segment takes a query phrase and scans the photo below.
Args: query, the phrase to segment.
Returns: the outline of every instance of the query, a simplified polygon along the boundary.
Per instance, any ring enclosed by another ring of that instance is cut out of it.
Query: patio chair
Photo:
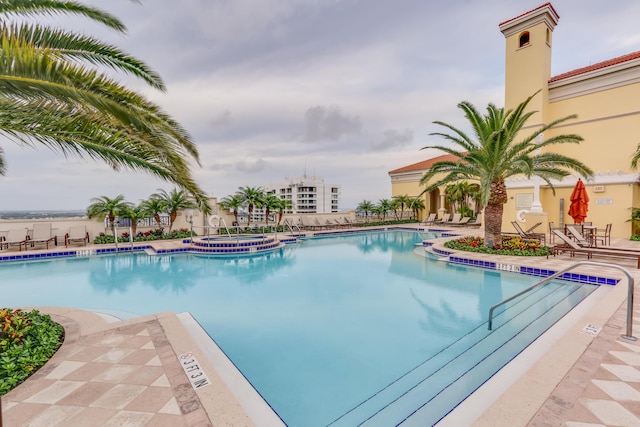
[[[541,245],[546,246],[546,236],[544,233],[540,233],[528,232],[522,229],[516,220],[511,222],[516,230],[519,236],[526,239],[533,239],[537,240]],[[534,227],[530,228],[529,230],[536,228]]]
[[[7,235],[1,243],[0,248],[8,248],[11,246],[18,246],[20,252],[23,246],[26,248],[28,236],[25,228],[19,228],[17,229],[10,229]]]
[[[44,243],[47,249],[50,242],[54,242],[55,245],[57,245],[57,236],[53,235],[51,223],[35,223],[33,226],[33,233],[31,237],[28,242],[32,248],[37,244]]]
[[[605,229],[596,229],[596,232],[594,236],[594,240],[595,246],[598,246],[598,242],[600,241],[602,242],[602,246],[610,246],[610,239],[612,224],[610,223],[605,226]]]
[[[73,226],[69,228],[69,232],[65,234],[65,247],[68,247],[68,244],[81,242],[85,247],[89,240],[89,235],[87,231],[85,226]]]

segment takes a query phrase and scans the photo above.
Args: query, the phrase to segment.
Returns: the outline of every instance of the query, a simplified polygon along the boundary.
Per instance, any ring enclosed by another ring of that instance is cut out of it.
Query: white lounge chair
[[[54,242],[57,246],[57,237],[53,234],[52,223],[35,223],[33,226],[33,234],[28,242],[32,248],[35,244],[44,243],[47,249],[50,242]]]
[[[65,247],[69,247],[67,246],[71,243],[75,243],[80,242],[85,246],[89,241],[89,235],[87,231],[85,226],[71,226],[68,232],[65,236]]]
[[[437,215],[436,213],[430,213],[427,218],[420,223],[420,225],[427,225],[432,224],[436,221]]]
[[[0,246],[7,249],[11,246],[17,245],[19,247],[19,251],[21,251],[23,244],[26,251],[26,246],[28,239],[27,233],[25,228],[19,228],[17,229],[10,229],[7,236],[5,237]]]

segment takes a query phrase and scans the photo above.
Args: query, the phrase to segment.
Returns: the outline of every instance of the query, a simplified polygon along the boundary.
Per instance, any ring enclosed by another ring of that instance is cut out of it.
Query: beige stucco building
[[[530,109],[537,111],[524,128],[531,130],[560,118],[576,114],[577,118],[554,128],[544,135],[545,139],[556,134],[578,134],[585,139],[579,144],[566,144],[547,148],[579,160],[594,170],[594,176],[585,182],[590,201],[587,220],[600,227],[612,222],[612,236],[629,237],[633,231],[629,220],[632,207],[640,207],[640,175],[631,168],[630,161],[640,142],[640,51],[551,77],[551,65],[554,31],[560,17],[550,2],[539,7],[500,24],[499,27],[505,38],[505,109],[513,108],[537,91],[541,92],[530,102]],[[556,226],[574,221],[567,213],[570,205],[570,196],[579,176],[570,176],[559,182],[554,182],[555,194],[545,185],[539,185],[539,196],[544,214],[533,219],[554,222]],[[535,181],[516,177],[507,181],[509,199],[504,208],[503,231],[514,231],[510,223],[515,220],[518,212],[530,209],[535,190]],[[436,161],[441,159],[437,157],[390,171],[392,195],[406,194],[416,196],[424,190],[419,185],[420,176]],[[443,188],[424,195],[426,208],[424,214],[446,208]]]

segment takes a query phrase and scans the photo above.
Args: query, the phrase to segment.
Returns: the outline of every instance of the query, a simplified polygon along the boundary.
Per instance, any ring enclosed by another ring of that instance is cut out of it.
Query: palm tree
[[[248,210],[248,220],[247,224],[250,225],[252,213],[255,207],[259,208],[262,207],[264,197],[264,193],[261,187],[240,187],[237,194],[243,202],[243,204],[247,206]]]
[[[382,218],[383,220],[386,219],[386,214],[387,216],[388,211],[392,209],[392,202],[388,199],[380,199],[379,202],[379,207],[381,208]]]
[[[424,210],[426,206],[422,198],[418,197],[414,197],[416,198],[411,198],[408,204],[408,208],[410,208],[413,212],[413,218],[416,219],[418,218],[419,211]]]
[[[411,198],[407,195],[403,195],[397,195],[392,198],[396,202],[400,209],[400,219],[402,219],[405,206],[410,202]]]
[[[459,209],[458,205],[462,206],[464,198],[464,189],[461,185],[460,186],[461,182],[457,183],[448,184],[445,188],[445,198],[450,204],[454,213]]]
[[[146,217],[144,208],[142,204],[136,205],[131,204],[127,204],[126,208],[122,212],[118,213],[121,218],[126,218],[131,220],[132,235],[129,237],[133,240],[136,235],[137,229],[137,224],[138,220]]]
[[[372,210],[374,206],[371,202],[367,200],[363,200],[357,207],[356,210],[365,214],[365,222],[367,222],[369,213],[373,211]]]
[[[154,197],[149,197],[151,198],[141,201],[141,207],[146,217],[153,217],[158,227],[162,229],[161,218],[160,214],[165,212],[165,205],[162,199]]]
[[[223,208],[228,210],[234,214],[235,220],[235,225],[239,224],[238,223],[238,214],[239,208],[243,207],[243,201],[238,194],[232,195],[224,197],[220,202],[220,204]]]
[[[469,179],[480,183],[480,205],[485,208],[485,244],[490,247],[501,242],[501,233],[503,206],[507,200],[505,178],[518,175],[541,177],[553,189],[552,179],[561,179],[574,171],[585,177],[593,175],[591,169],[578,160],[553,152],[545,152],[538,155],[534,154],[536,149],[558,144],[582,142],[580,135],[562,134],[545,139],[537,145],[533,143],[540,135],[559,124],[576,117],[575,115],[565,117],[542,126],[527,135],[523,131],[523,126],[536,111],[524,112],[535,93],[511,111],[488,104],[486,115],[481,115],[471,103],[464,101],[457,105],[463,111],[473,130],[475,140],[451,125],[439,121],[433,122],[446,128],[453,133],[431,133],[440,136],[453,143],[454,147],[440,146],[433,147],[457,157],[457,160],[436,162],[422,177],[420,183],[426,186],[425,193],[447,184]],[[441,176],[437,181],[431,182],[435,176]]]
[[[162,203],[164,207],[164,211],[169,215],[169,234],[171,234],[172,228],[178,213],[181,209],[191,209],[196,207],[196,205],[189,197],[185,191],[174,188],[168,193],[163,189],[158,189],[158,193],[154,193],[151,198],[159,199]]]
[[[123,195],[119,195],[112,199],[106,196],[91,199],[91,203],[87,209],[87,218],[98,218],[102,220],[108,217],[108,226],[113,228],[114,237],[117,241],[116,231],[114,226],[116,217],[120,216],[129,208],[129,204],[125,200]]]
[[[0,3],[0,125],[0,134],[22,145],[34,146],[40,144],[67,155],[87,156],[104,161],[116,170],[125,169],[145,171],[177,185],[193,194],[205,212],[209,210],[205,194],[192,178],[188,162],[190,158],[199,163],[198,151],[189,134],[181,125],[142,95],[125,87],[107,74],[100,71],[101,66],[139,78],[153,88],[164,91],[164,85],[160,77],[144,63],[113,46],[94,38],[78,34],[68,30],[28,22],[33,16],[70,15],[83,17],[118,32],[125,32],[125,27],[118,19],[101,10],[72,1],[6,0]],[[0,176],[6,173],[4,155],[0,149]]]
[[[277,209],[278,215],[278,220],[277,225],[280,225],[281,222],[285,211],[290,211],[292,208],[292,201],[289,199],[280,199],[280,204]]]
[[[281,204],[282,199],[281,199],[274,194],[270,193],[264,196],[262,207],[266,208],[265,209],[265,217],[266,225],[268,226],[269,217],[270,213],[276,211],[281,207],[282,203]]]

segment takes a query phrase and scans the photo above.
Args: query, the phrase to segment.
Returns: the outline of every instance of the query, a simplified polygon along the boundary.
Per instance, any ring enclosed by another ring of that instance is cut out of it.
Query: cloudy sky
[[[162,94],[122,75],[119,79],[143,93],[186,127],[196,141],[201,157],[201,166],[194,166],[194,176],[206,192],[219,198],[234,193],[239,186],[255,186],[305,174],[323,176],[326,183],[342,185],[342,208],[353,208],[364,199],[375,201],[390,197],[391,185],[387,172],[438,154],[421,148],[443,142],[428,134],[439,129],[431,122],[438,120],[464,127],[464,121],[455,104],[465,99],[482,108],[489,102],[504,105],[504,39],[497,24],[545,3],[539,0],[179,0],[110,1],[80,0],[116,14],[128,28],[126,35],[114,34],[79,19],[55,19],[58,24],[95,35],[118,46],[152,66],[163,78],[169,90]],[[26,148],[0,138],[9,170],[0,180],[0,210],[85,209],[92,197],[122,195],[134,203],[162,188],[170,190],[172,185],[145,174],[113,171],[88,159],[65,158],[42,147]],[[561,18],[554,32],[552,76],[640,49],[640,33],[636,21],[640,13],[638,0],[556,0],[553,4]]]

